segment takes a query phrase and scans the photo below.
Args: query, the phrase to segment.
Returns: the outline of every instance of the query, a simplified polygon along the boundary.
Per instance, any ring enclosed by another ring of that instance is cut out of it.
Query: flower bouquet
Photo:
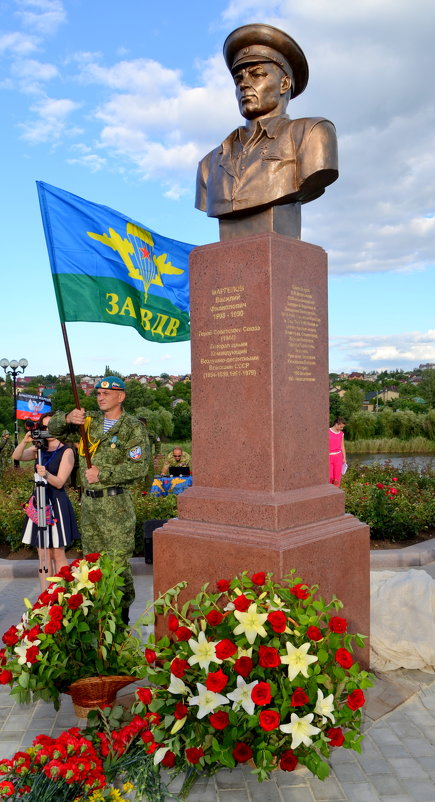
[[[373,676],[360,669],[352,654],[354,644],[364,646],[364,636],[348,634],[346,619],[335,614],[343,605],[336,597],[329,604],[317,596],[318,586],[308,587],[293,571],[279,583],[273,581],[272,574],[256,573],[251,577],[245,572],[229,581],[218,580],[215,593],[205,586],[194,600],[179,606],[178,597],[187,584],[181,583],[160,597],[153,605],[157,613],[167,616],[168,634],[157,643],[151,638],[144,652],[149,667],[147,680],[155,687],[139,689],[132,714],[148,717],[149,727],[142,737],[155,765],[186,773],[181,799],[199,775],[249,762],[260,782],[267,779],[275,768],[293,772],[299,762],[323,781],[329,774],[328,756],[331,750],[340,747],[361,751],[361,709],[365,703],[364,689],[372,685]]]
[[[57,710],[60,705],[60,693],[67,691],[74,682],[86,678],[119,675],[144,676],[143,646],[140,639],[127,630],[121,619],[121,603],[123,582],[122,567],[106,555],[94,553],[73,561],[69,566],[63,567],[39,596],[35,604],[25,600],[26,609],[19,623],[9,628],[2,636],[4,648],[0,650],[0,684],[11,684],[11,693],[23,704],[39,698],[53,703]]]

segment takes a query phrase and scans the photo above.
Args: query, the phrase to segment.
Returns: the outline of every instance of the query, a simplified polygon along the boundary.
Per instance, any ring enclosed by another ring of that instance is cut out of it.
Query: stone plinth
[[[328,441],[329,411],[327,305],[327,257],[321,248],[277,234],[261,234],[196,248],[191,254],[192,398],[192,431],[193,485],[178,498],[179,517],[155,533],[154,591],[162,591],[183,579],[191,582],[187,596],[195,595],[201,585],[246,570],[270,570],[280,577],[294,567],[306,582],[319,584],[323,597],[339,596],[345,603],[352,630],[369,633],[369,528],[344,512],[344,494],[329,484]]]

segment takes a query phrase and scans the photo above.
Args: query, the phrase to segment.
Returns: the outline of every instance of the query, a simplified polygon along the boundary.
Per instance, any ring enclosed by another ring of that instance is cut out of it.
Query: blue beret
[[[95,389],[109,389],[125,391],[125,382],[118,377],[112,376],[105,376],[95,385]]]

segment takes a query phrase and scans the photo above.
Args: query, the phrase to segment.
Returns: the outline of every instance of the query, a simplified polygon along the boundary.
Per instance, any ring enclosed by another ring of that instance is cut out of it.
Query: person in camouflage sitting
[[[100,411],[87,411],[75,408],[68,413],[56,412],[49,422],[49,432],[62,440],[67,439],[72,427],[84,424],[87,435],[92,466],[87,468],[82,442],[79,446],[80,477],[83,489],[81,504],[81,535],[84,554],[95,552],[106,552],[124,563],[123,620],[128,624],[130,606],[134,598],[134,584],[129,560],[134,553],[136,518],[132,499],[128,487],[135,481],[144,479],[149,466],[150,450],[146,429],[139,420],[123,411],[122,404],[125,398],[125,385],[122,379],[112,376],[106,376],[96,384],[98,406]]]
[[[162,470],[162,475],[166,475],[170,474],[171,470],[170,469],[174,467],[189,467],[191,470],[191,457],[189,453],[185,451],[183,451],[181,447],[175,447],[171,453],[167,457],[164,463]]]

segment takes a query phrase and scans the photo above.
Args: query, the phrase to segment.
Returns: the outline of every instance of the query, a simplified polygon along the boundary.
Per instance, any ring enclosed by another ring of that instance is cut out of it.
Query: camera
[[[38,448],[46,448],[48,444],[47,441],[51,436],[46,427],[41,427],[39,421],[34,421],[30,419],[24,420],[24,425],[25,429],[31,433],[32,441],[33,445]]]

